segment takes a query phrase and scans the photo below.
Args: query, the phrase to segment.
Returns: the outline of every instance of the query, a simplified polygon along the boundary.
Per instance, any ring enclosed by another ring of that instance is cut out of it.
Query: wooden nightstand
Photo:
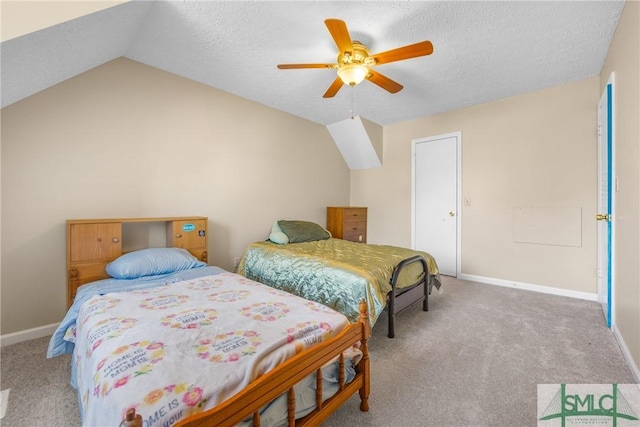
[[[366,243],[367,217],[367,207],[327,207],[327,229],[332,235],[332,237],[360,243]]]

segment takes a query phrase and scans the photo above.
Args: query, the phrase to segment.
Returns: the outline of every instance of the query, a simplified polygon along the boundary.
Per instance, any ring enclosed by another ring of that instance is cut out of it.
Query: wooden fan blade
[[[370,69],[367,77],[366,78],[370,81],[391,93],[396,93],[403,89],[403,86],[391,79],[371,69]]]
[[[277,65],[277,68],[282,69],[294,69],[315,68],[332,68],[336,65],[334,64],[324,64],[319,63],[315,64],[281,64]]]
[[[433,52],[433,46],[431,42],[426,41],[413,44],[380,53],[369,56],[373,57],[377,64],[383,64],[406,59],[422,56],[429,55]]]
[[[336,19],[326,19],[325,23],[337,46],[341,54],[348,52],[353,53],[353,45],[346,25],[344,21]]]
[[[343,83],[339,76],[337,77],[328,89],[323,96],[323,98],[327,98],[334,97],[340,89],[342,87]]]

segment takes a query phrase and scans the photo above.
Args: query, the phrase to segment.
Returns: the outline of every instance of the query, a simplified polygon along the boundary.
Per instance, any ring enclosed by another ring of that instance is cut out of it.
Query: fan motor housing
[[[339,54],[337,60],[338,64],[342,65],[355,64],[359,64],[367,66],[375,65],[375,60],[369,56],[369,51],[367,47],[358,41],[352,41],[353,49],[353,53],[348,52]]]

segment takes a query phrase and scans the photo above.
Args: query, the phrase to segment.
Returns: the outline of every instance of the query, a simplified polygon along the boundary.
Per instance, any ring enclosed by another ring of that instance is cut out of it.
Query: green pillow
[[[330,237],[329,232],[319,225],[313,222],[293,220],[279,220],[278,224],[283,233],[286,234],[289,239],[289,243],[295,243],[306,242],[329,239]]]

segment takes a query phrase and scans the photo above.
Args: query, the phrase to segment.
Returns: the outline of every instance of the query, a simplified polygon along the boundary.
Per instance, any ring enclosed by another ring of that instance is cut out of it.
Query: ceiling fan
[[[344,83],[354,87],[365,79],[370,81],[391,93],[395,93],[401,90],[403,86],[373,69],[374,66],[431,54],[434,50],[431,41],[424,41],[376,54],[370,55],[367,47],[358,41],[352,41],[344,21],[337,19],[326,19],[325,23],[339,50],[336,64],[319,63],[305,64],[281,64],[276,67],[280,69],[325,68],[336,69],[338,76],[322,97],[327,98],[335,96]]]

